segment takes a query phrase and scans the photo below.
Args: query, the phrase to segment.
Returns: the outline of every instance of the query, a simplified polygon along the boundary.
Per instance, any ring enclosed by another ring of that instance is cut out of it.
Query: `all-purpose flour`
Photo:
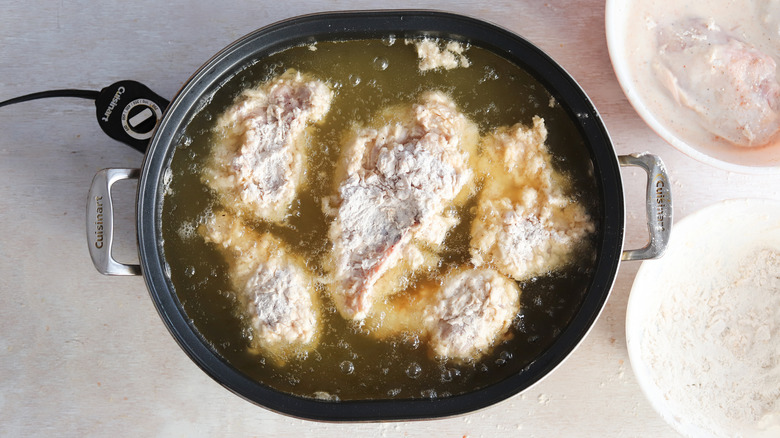
[[[655,382],[681,423],[692,424],[705,434],[720,437],[780,437],[780,253],[764,248],[742,258],[737,266],[710,266],[707,277],[694,276],[677,290],[668,290],[658,312],[650,317],[640,344],[642,359],[655,374]]]

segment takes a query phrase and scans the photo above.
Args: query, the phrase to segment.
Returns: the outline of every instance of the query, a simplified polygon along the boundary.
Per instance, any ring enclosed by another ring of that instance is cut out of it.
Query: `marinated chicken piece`
[[[335,216],[328,234],[334,246],[327,264],[334,301],[341,314],[348,319],[363,320],[375,300],[398,290],[404,280],[393,273],[430,268],[438,262],[435,252],[441,245],[447,232],[458,221],[450,207],[465,200],[473,175],[469,165],[469,157],[474,151],[478,137],[477,127],[458,111],[453,101],[440,92],[424,93],[417,104],[391,108],[384,112],[376,128],[358,128],[345,148],[339,173],[337,195],[325,212]]]
[[[780,0],[759,0],[759,4],[758,8],[760,20],[761,22],[769,33],[769,37],[776,45],[780,46]]]
[[[520,289],[515,282],[491,268],[465,268],[450,272],[442,283],[428,283],[411,292],[395,296],[377,305],[377,311],[367,319],[367,327],[373,336],[381,339],[399,335],[416,336],[425,340],[432,355],[442,358],[463,361],[474,361],[488,353],[492,347],[506,336],[512,322],[520,307]]]
[[[472,224],[470,250],[473,262],[477,267],[486,264],[494,266],[502,273],[519,281],[538,275],[542,275],[562,266],[568,262],[576,245],[595,228],[583,206],[567,198],[564,193],[565,182],[553,169],[550,156],[545,145],[547,133],[543,119],[534,116],[532,128],[517,124],[509,128],[500,128],[483,140],[483,158],[480,171],[486,176],[483,189],[479,196],[475,218]]]
[[[766,145],[780,131],[780,84],[775,60],[751,45],[730,35],[711,22],[707,23],[697,20],[684,20],[658,29],[658,40],[659,52],[653,66],[660,81],[669,91],[677,103],[694,111],[705,129],[739,146],[749,147]]]
[[[315,281],[301,257],[291,254],[285,244],[269,233],[259,234],[247,227],[231,214],[224,212],[217,212],[199,227],[199,231],[206,241],[216,244],[227,260],[229,279],[240,304],[240,310],[250,321],[252,332],[251,344],[253,348],[267,353],[281,365],[291,356],[311,350],[316,346],[320,334],[319,311],[320,304],[315,289]]]
[[[220,139],[214,143],[210,159],[203,173],[203,181],[218,194],[223,205],[235,211],[246,212],[258,219],[274,222],[282,222],[302,182],[306,159],[306,130],[308,126],[322,119],[329,109],[333,94],[324,82],[306,76],[293,70],[288,71],[256,88],[245,90],[236,101],[219,119],[216,125],[216,137]]]

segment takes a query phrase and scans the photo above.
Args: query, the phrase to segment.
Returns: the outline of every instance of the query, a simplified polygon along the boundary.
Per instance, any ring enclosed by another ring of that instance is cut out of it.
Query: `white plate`
[[[780,252],[780,202],[771,200],[737,199],[712,205],[688,216],[675,225],[664,257],[643,262],[635,278],[629,299],[626,320],[627,347],[632,368],[644,394],[658,413],[679,432],[687,437],[713,437],[710,426],[727,422],[722,418],[707,418],[712,411],[704,408],[698,402],[688,403],[674,397],[680,392],[658,387],[656,379],[661,373],[643,358],[642,343],[648,329],[655,330],[675,318],[664,318],[660,324],[655,318],[664,300],[668,300],[690,287],[705,289],[702,284],[722,284],[727,266],[735,266],[748,255],[762,249],[768,249]],[[725,425],[725,436],[780,437],[780,398],[774,402],[775,416],[765,416],[762,428],[752,432],[745,430],[745,426]],[[775,311],[778,321],[766,321],[771,330],[774,326],[776,346],[777,331],[780,326],[780,311]],[[671,342],[671,349],[683,349],[681,343]],[[775,364],[775,376],[780,377],[780,364]],[[680,382],[675,388],[682,388],[687,382]],[[774,382],[774,388],[780,388],[780,382]],[[682,317],[695,318],[690,313]],[[724,375],[722,381],[731,381]]]

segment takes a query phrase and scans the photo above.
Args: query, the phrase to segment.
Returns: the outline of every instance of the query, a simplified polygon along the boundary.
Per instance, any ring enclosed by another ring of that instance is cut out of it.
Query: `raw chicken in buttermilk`
[[[697,114],[704,128],[736,145],[748,147],[766,145],[780,130],[780,85],[776,61],[769,55],[721,30],[715,23],[689,19],[680,21],[659,29],[658,36],[659,53],[653,67],[658,78],[678,104],[688,107]]]
[[[520,290],[517,283],[491,268],[470,268],[463,267],[449,272],[442,281],[422,283],[415,290],[402,293],[376,304],[376,311],[366,319],[367,327],[372,336],[381,339],[399,336],[426,340],[431,356],[459,361],[474,361],[489,353],[496,344],[508,338],[511,324],[520,309]]]
[[[470,249],[472,261],[476,266],[489,265],[495,266],[502,273],[519,281],[538,275],[543,275],[567,263],[578,243],[596,229],[583,206],[566,197],[563,188],[567,185],[552,167],[551,158],[545,146],[547,132],[543,119],[534,116],[532,128],[520,124],[500,128],[485,138],[482,143],[483,152],[480,168],[485,178],[483,189],[478,198],[475,218],[472,223]]]
[[[758,5],[758,21],[760,21],[769,34],[769,39],[775,43],[780,48],[780,0],[759,0]]]
[[[216,125],[215,135],[218,139],[213,146],[212,155],[203,172],[203,181],[218,194],[221,202],[225,207],[237,212],[246,212],[258,219],[274,222],[282,222],[302,183],[306,159],[305,147],[307,127],[323,118],[330,108],[333,93],[325,83],[292,70],[288,71],[258,87],[244,91],[237,100],[219,119]]]
[[[468,164],[478,141],[477,126],[460,112],[450,98],[439,92],[427,92],[414,104],[386,109],[373,127],[357,128],[346,144],[342,157],[342,168],[337,171],[337,195],[325,209],[334,218],[328,235],[334,246],[326,263],[333,299],[340,313],[348,319],[363,320],[375,301],[399,290],[403,281],[397,273],[412,272],[434,267],[438,260],[436,254],[449,230],[458,220],[449,208],[466,199],[474,176]]]
[[[238,219],[226,212],[216,212],[198,229],[205,241],[215,243],[227,260],[230,283],[238,299],[241,313],[248,318],[252,333],[251,346],[273,358],[279,364],[285,363],[289,357],[309,351],[317,345],[321,329],[319,310],[320,302],[315,288],[316,280],[306,267],[302,258],[291,253],[284,243],[269,233],[260,234],[247,227]]]

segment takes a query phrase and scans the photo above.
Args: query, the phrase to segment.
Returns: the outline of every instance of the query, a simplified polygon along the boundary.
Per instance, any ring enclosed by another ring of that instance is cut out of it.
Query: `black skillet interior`
[[[558,64],[529,42],[506,30],[473,18],[433,11],[369,11],[365,12],[342,12],[308,15],[283,21],[263,28],[237,41],[213,57],[190,78],[168,107],[146,154],[138,191],[138,228],[139,254],[146,283],[161,318],[182,348],[208,375],[239,396],[272,410],[297,417],[328,421],[360,421],[433,418],[470,412],[496,403],[524,390],[548,374],[570,354],[595,322],[605,303],[617,273],[622,249],[624,225],[623,189],[615,152],[599,115],[589,99],[577,84]],[[552,347],[516,374],[497,384],[467,394],[437,399],[381,400],[331,402],[303,398],[279,392],[249,378],[221,359],[196,330],[185,313],[166,274],[161,241],[160,223],[163,177],[183,128],[216,89],[245,65],[248,59],[266,56],[290,47],[314,43],[319,40],[336,40],[382,38],[391,35],[400,38],[427,36],[460,40],[491,50],[525,69],[541,82],[576,122],[589,150],[603,207],[595,273],[580,309]]]

